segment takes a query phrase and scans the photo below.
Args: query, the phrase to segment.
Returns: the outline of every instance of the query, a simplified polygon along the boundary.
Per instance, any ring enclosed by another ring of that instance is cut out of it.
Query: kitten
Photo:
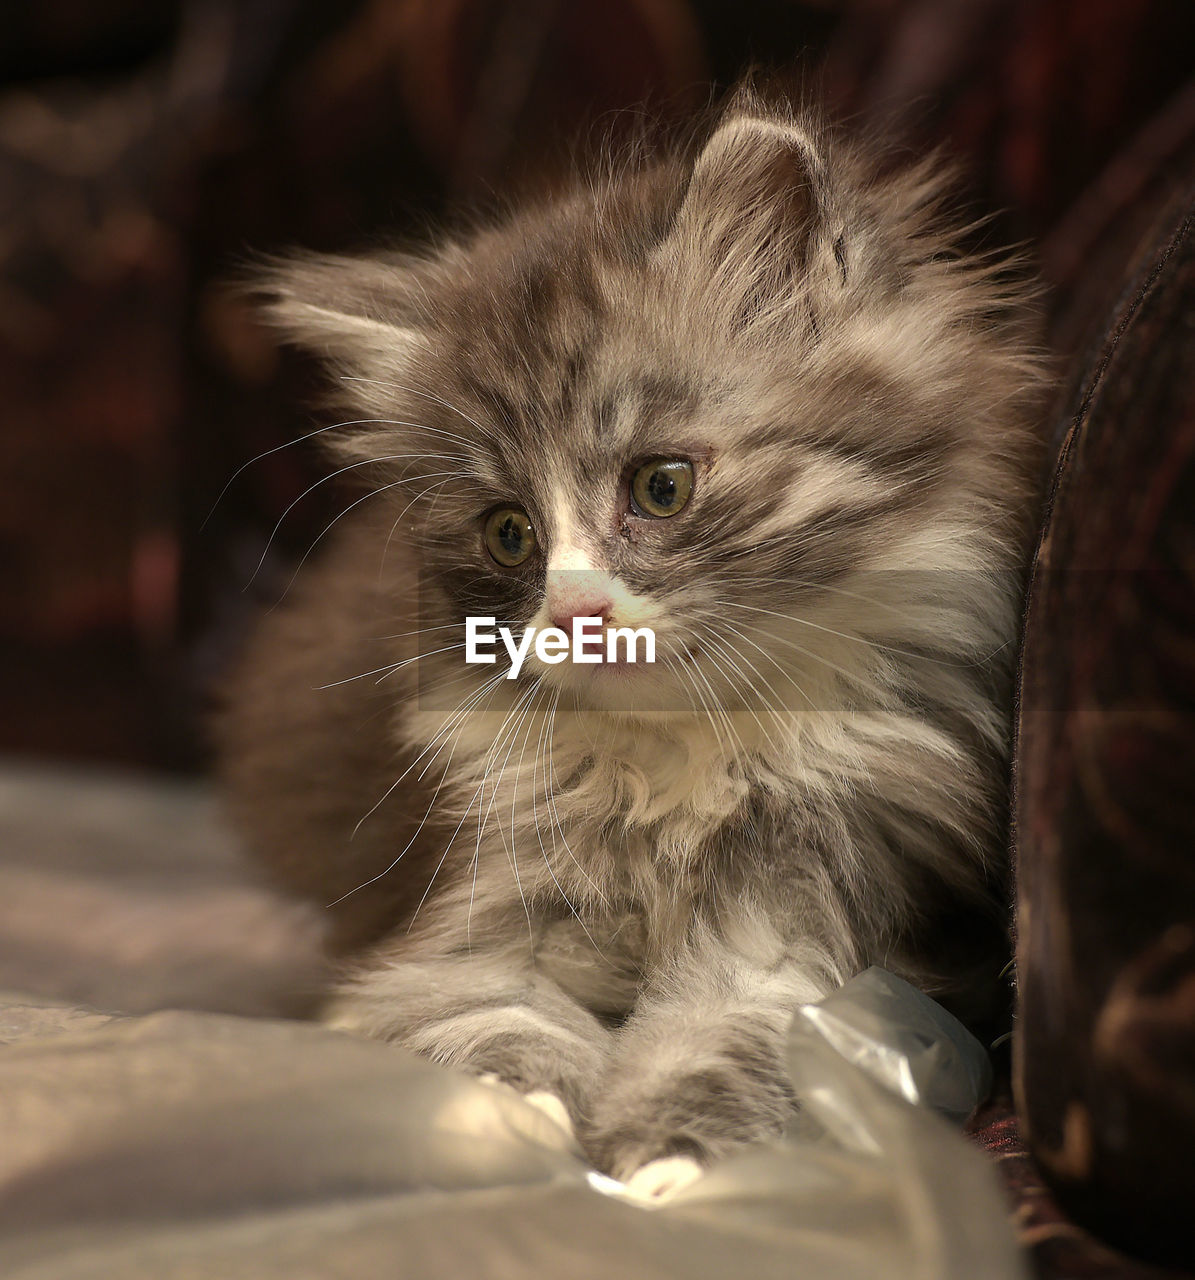
[[[264,284],[269,314],[287,336],[325,358],[351,417],[323,434],[347,473],[369,480],[324,557],[264,624],[231,691],[223,759],[229,794],[256,853],[290,889],[330,906],[336,948],[353,959],[332,1007],[337,1023],[564,1102],[595,1165],[619,1178],[678,1153],[702,1163],[783,1129],[793,1102],[780,1055],[790,1012],[876,962],[976,1015],[998,998],[1005,912],[1004,820],[1011,672],[1038,448],[1033,424],[1043,381],[1029,291],[1001,261],[968,256],[944,207],[945,179],[931,161],[888,172],[815,121],[742,91],[692,152],[643,159],[421,254],[297,259],[273,267]],[[587,615],[656,632],[656,664],[549,665],[529,655],[517,678],[462,659],[466,616],[537,628]]]

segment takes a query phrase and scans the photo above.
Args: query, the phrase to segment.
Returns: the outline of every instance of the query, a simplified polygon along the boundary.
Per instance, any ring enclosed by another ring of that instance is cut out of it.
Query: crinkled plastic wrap
[[[628,1216],[605,1223],[596,1233],[581,1224],[597,1207],[566,1197],[544,1223],[552,1243],[541,1260],[545,1275],[678,1276],[690,1280],[771,1276],[818,1280],[1016,1280],[1026,1275],[1007,1220],[1007,1206],[989,1162],[957,1129],[989,1092],[992,1076],[987,1052],[963,1026],[934,1001],[883,969],[869,969],[822,1002],[797,1009],[789,1036],[788,1063],[801,1107],[784,1139],[726,1160],[658,1206],[622,1202],[616,1184],[591,1174],[588,1185],[616,1199]],[[479,1252],[472,1261],[484,1277],[524,1274],[498,1255]],[[599,1258],[577,1249],[600,1236]]]
[[[630,1203],[585,1164],[568,1133],[518,1096],[386,1046],[303,1024],[178,1013],[49,1031],[41,1009],[30,1034],[17,1034],[18,1010],[7,1011],[15,1041],[0,1051],[0,1098],[9,1100],[0,1153],[0,1269],[8,1280],[82,1280],[86,1277],[299,1280],[351,1275],[486,1280],[536,1276],[564,1280],[766,1280],[1019,1280],[1023,1273],[992,1167],[956,1129],[989,1087],[986,1054],[961,1026],[925,996],[881,970],[871,969],[826,1000],[796,1012],[788,1045],[789,1064],[802,1106],[786,1138],[726,1160],[657,1208]]]
[[[986,1158],[956,1131],[988,1094],[992,1081],[990,1061],[982,1045],[936,1002],[885,970],[872,967],[820,1003],[799,1007],[790,1030],[787,1059],[801,1108],[783,1140],[727,1160],[653,1212],[718,1230],[739,1230],[782,1247],[788,1258],[775,1272],[809,1280],[856,1278],[1013,1280],[1026,1274],[1007,1221],[1007,1205]],[[695,1238],[680,1251],[678,1275],[719,1275],[704,1266],[700,1244]],[[745,1255],[742,1276],[772,1274]]]

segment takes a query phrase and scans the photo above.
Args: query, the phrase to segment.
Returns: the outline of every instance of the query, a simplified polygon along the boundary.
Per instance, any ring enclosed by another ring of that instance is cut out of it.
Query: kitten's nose
[[[570,633],[575,618],[598,617],[607,625],[613,611],[613,591],[608,573],[597,567],[586,552],[566,544],[554,553],[548,565],[546,588],[546,611],[554,627]]]
[[[603,625],[608,625],[613,608],[611,600],[606,595],[563,592],[551,601],[549,609],[552,625],[570,634],[574,618],[600,618]]]

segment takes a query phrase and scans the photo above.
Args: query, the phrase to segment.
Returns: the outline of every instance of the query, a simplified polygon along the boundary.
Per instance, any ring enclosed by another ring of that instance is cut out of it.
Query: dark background
[[[319,426],[310,367],[276,349],[247,309],[221,287],[250,252],[293,246],[347,250],[386,235],[419,235],[458,208],[563,171],[569,154],[642,118],[682,124],[754,63],[818,84],[837,114],[904,132],[915,147],[944,143],[966,163],[976,208],[1001,210],[1000,232],[1029,242],[1053,288],[1048,305],[1051,342],[1064,353],[1080,346],[1158,185],[1194,138],[1195,5],[1185,0],[365,0],[334,5],[303,0],[7,0],[0,39],[0,752],[192,769],[204,764],[204,711],[255,610],[279,599],[294,564],[346,500],[325,484],[298,502],[271,539],[278,516],[324,472],[317,452],[299,444],[234,473],[251,457]]]

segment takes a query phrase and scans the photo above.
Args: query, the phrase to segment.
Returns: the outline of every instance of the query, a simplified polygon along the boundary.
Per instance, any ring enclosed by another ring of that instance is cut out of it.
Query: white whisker
[[[493,435],[492,429],[488,429],[467,414],[457,406],[435,394],[398,383],[356,376],[343,375],[342,380],[383,386],[418,396],[429,400],[456,413],[468,423],[492,439]]]
[[[267,449],[256,455],[240,465],[226,482],[200,526],[201,530],[206,526],[235,481],[245,470],[268,457],[281,451],[331,431],[355,426],[384,425],[407,427],[447,437],[476,451],[476,444],[464,437],[422,424],[397,420],[373,419],[356,419],[330,424],[313,430],[293,439]]]
[[[323,539],[340,520],[368,500],[398,487],[439,476],[446,477],[438,484],[425,489],[409,504],[407,509],[433,489],[464,473],[457,471],[432,473],[416,477],[406,477],[369,491],[335,516],[315,538],[296,566],[278,603],[289,593],[308,558]],[[265,558],[265,552],[258,567],[258,571]]]
[[[485,693],[498,686],[499,682],[505,678],[505,674],[500,672],[491,677],[478,689],[469,694],[445,720],[437,732],[423,749],[356,824],[349,840],[354,838],[362,825],[389,797],[401,782],[409,775],[445,732],[449,730],[462,714],[462,709],[470,709]]]
[[[737,602],[721,600],[715,602],[719,605],[768,615],[782,620],[796,623],[858,645],[941,666],[963,670],[973,669],[984,662],[989,661],[1010,642],[1005,642],[979,660],[962,663],[934,657],[930,655],[889,645],[867,637],[845,633],[796,615],[786,614],[756,606],[747,605]],[[783,643],[792,643],[777,637]],[[772,634],[765,632],[756,632],[760,634]],[[800,647],[792,644],[795,649]]]

